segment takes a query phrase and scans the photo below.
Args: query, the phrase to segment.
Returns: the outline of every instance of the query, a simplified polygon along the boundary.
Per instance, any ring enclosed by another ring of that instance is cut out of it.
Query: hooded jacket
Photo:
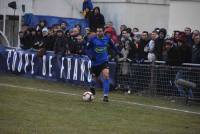
[[[89,26],[92,32],[93,31],[97,31],[95,30],[99,27],[104,27],[105,25],[105,23],[104,16],[101,14],[100,9],[99,7],[95,7],[92,13],[90,14],[89,19]],[[96,9],[99,10],[99,13],[97,14],[94,13]]]

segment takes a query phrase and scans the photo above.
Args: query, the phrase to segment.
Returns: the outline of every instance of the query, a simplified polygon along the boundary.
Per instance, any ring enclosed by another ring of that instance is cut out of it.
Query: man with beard
[[[108,57],[108,46],[111,46],[121,57],[121,54],[117,48],[115,46],[109,37],[104,35],[104,30],[102,27],[98,27],[96,31],[98,31],[97,32],[96,36],[92,37],[89,42],[87,46],[87,50],[88,49],[90,53],[88,55],[90,58],[92,62],[92,65],[91,70],[93,75],[96,82],[99,82],[99,76],[102,75],[103,93],[103,100],[104,102],[108,102],[108,96],[110,88],[109,75]],[[95,91],[94,88],[90,88],[91,92],[95,95]]]

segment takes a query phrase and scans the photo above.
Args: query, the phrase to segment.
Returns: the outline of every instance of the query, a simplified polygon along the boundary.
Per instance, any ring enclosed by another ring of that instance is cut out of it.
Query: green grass
[[[36,134],[34,133],[43,134],[198,134],[200,130],[200,115],[191,114],[167,110],[157,109],[112,101],[108,103],[103,103],[101,100],[102,91],[98,91],[94,102],[88,103],[83,102],[80,96],[83,92],[82,88],[62,83],[53,82],[42,80],[38,80],[21,77],[13,75],[4,75],[0,74],[0,84],[5,83],[24,87],[24,88],[0,86],[0,134]],[[127,96],[119,92],[113,92],[109,95],[111,100],[117,100],[133,102],[137,102],[150,105],[157,105],[165,107],[185,109],[192,111],[200,112],[199,106],[185,106],[184,104],[176,103],[172,103],[168,101],[155,98],[144,97],[131,95]],[[32,90],[26,87],[38,88],[53,91],[59,91],[68,93],[79,94],[75,96],[57,93],[52,93],[35,90]]]

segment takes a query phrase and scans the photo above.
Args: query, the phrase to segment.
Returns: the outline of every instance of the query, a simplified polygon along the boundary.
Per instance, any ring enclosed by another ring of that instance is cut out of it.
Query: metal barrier
[[[153,63],[147,62],[145,62],[140,64],[129,62],[119,62],[117,65],[117,73],[116,80],[117,88],[119,88],[129,92],[134,93],[155,96],[155,95],[172,96],[179,97],[183,97],[188,96],[186,97],[191,98],[200,99],[200,65],[198,64],[194,64],[184,63],[183,66],[171,66],[165,65],[165,62],[161,61],[157,61]],[[184,83],[181,85],[176,83],[176,80],[180,80],[178,79],[182,79],[189,83],[194,83],[196,87],[188,85]]]

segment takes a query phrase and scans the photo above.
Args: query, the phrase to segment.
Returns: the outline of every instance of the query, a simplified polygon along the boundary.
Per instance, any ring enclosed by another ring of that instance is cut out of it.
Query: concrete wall
[[[149,30],[151,30],[157,26],[155,25],[167,28],[168,26],[168,4],[167,6],[165,2],[169,0],[118,0],[92,0],[94,4],[94,6],[100,6],[105,17],[106,21],[113,21],[117,29],[118,27],[119,29],[120,24],[126,24],[132,27],[138,27],[142,29]],[[84,0],[55,0],[42,0],[33,0],[33,13],[35,14],[46,15],[50,15],[64,17],[77,18],[81,18],[80,12],[82,5],[82,1]],[[159,14],[155,13],[158,10],[162,11]],[[143,4],[148,2],[150,4],[146,5],[145,4]],[[166,18],[161,17],[164,15]],[[112,10],[114,9],[120,9],[118,10]]]
[[[105,17],[106,21],[113,21],[114,24],[118,31],[121,24],[125,24],[131,27],[131,28],[136,27],[140,28],[140,31],[146,30],[151,31],[156,27],[163,27],[169,29],[170,33],[175,29],[182,30],[185,26],[189,26],[195,29],[200,29],[200,18],[198,13],[200,9],[200,0],[141,0],[92,0],[95,6],[100,6],[101,10]],[[21,9],[21,5],[25,3],[26,9],[26,13],[32,13],[40,15],[48,15],[64,17],[75,18],[82,18],[80,12],[82,5],[82,0],[16,0],[18,8],[16,11],[16,15],[24,15]],[[0,14],[5,16],[6,15],[13,15],[13,10],[7,6],[8,3],[15,0],[0,0]]]
[[[155,28],[157,27],[161,27],[168,28],[169,12],[169,5],[165,4],[152,4],[132,3],[121,3],[115,2],[117,3],[111,2],[106,3],[98,2],[93,5],[98,6],[101,8],[101,12],[104,14],[106,21],[112,21],[119,32],[119,28],[121,24],[125,24],[130,27],[133,28],[133,27],[137,27],[142,31],[144,30],[151,31]]]
[[[63,17],[76,18],[80,18],[82,17],[80,13],[81,10],[82,0],[33,0],[33,13],[39,15],[47,15]]]
[[[169,11],[169,30],[170,34],[173,30],[185,30],[183,29],[187,26],[193,28],[191,29],[196,29],[200,30],[200,15],[199,17],[200,9],[200,0],[196,1],[198,0],[185,1],[181,0],[177,1],[178,0],[174,1],[175,0],[171,1]]]

